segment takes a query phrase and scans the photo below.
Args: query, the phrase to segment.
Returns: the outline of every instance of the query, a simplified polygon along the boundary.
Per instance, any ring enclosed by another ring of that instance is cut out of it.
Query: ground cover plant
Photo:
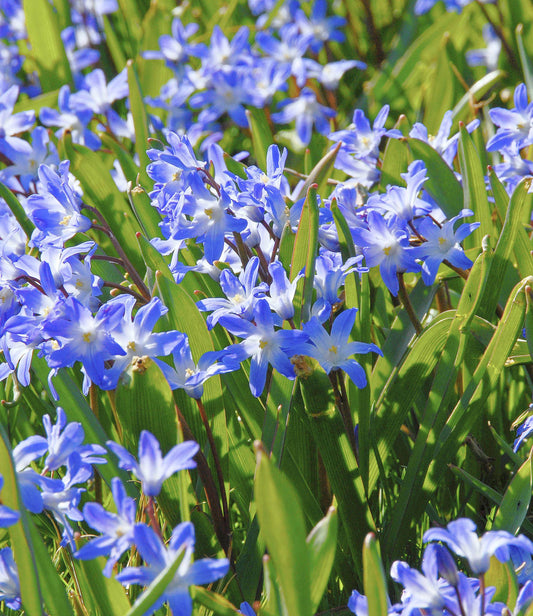
[[[533,615],[532,435],[533,431],[533,261],[531,236],[533,156],[533,6],[530,0],[277,0],[190,1],[178,4],[167,0],[0,0],[0,609],[2,614],[81,616],[200,615],[310,616],[314,614]]]

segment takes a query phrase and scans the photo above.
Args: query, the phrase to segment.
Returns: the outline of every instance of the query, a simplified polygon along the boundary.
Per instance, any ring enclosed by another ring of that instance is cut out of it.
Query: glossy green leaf
[[[246,111],[248,122],[252,135],[253,154],[259,168],[266,171],[266,157],[269,146],[275,142],[267,119],[264,110],[253,107]]]
[[[328,179],[330,178],[333,170],[336,157],[341,146],[340,142],[336,147],[328,151],[312,169],[298,194],[295,198],[295,201],[308,194],[310,188],[314,185],[316,185],[318,194],[323,195],[327,186]]]
[[[105,577],[102,572],[105,565],[105,558],[101,557],[93,560],[81,560],[73,559],[74,565],[83,595],[84,601],[88,601],[87,595],[90,595],[95,609],[101,616],[123,616],[130,610],[131,605],[128,599],[124,588],[114,577],[110,578]]]
[[[145,429],[151,432],[159,441],[164,454],[177,444],[177,421],[172,392],[167,381],[158,365],[150,357],[134,357],[132,363],[124,373],[116,390],[115,400],[117,416],[119,420],[123,435],[123,443],[130,452],[136,455],[138,441],[141,431]]]
[[[464,208],[472,210],[475,214],[476,220],[480,222],[480,227],[473,232],[472,237],[473,245],[480,246],[484,235],[492,235],[491,209],[489,205],[487,192],[485,184],[485,170],[482,164],[480,155],[475,146],[474,143],[465,126],[461,122],[460,127],[460,134],[458,152],[463,181],[464,191]]]
[[[493,528],[500,530],[506,530],[514,535],[519,531],[528,511],[532,493],[533,485],[533,464],[532,457],[529,456],[515,474],[505,492],[499,508],[494,519]]]
[[[437,134],[445,112],[451,109],[456,99],[455,89],[457,83],[457,79],[451,67],[451,61],[448,54],[448,47],[451,45],[449,33],[445,33],[441,41],[441,47],[437,56],[436,64],[430,86],[427,90],[426,106],[423,123],[427,127],[430,134]]]
[[[318,607],[328,583],[334,561],[337,545],[338,524],[337,511],[331,507],[327,514],[312,530],[307,538],[308,551],[310,563],[311,597],[311,602],[312,612],[314,613]]]
[[[260,527],[277,574],[278,580],[288,612],[292,616],[310,616],[312,612],[310,594],[310,572],[309,553],[307,545],[304,519],[298,495],[288,480],[271,462],[261,447],[257,451],[257,467],[255,481],[255,499]]]
[[[530,100],[533,98],[533,65],[531,64],[530,55],[526,50],[523,38],[523,32],[524,28],[521,23],[516,26],[516,37],[520,60],[525,81]],[[525,15],[521,18],[525,17]]]
[[[526,179],[517,186],[509,202],[503,225],[494,253],[489,274],[491,283],[487,285],[477,314],[486,318],[492,318],[500,293],[501,284],[504,279],[508,267],[512,265],[510,260],[514,248],[517,244],[519,233],[524,231],[524,222],[530,214],[533,203],[533,197],[529,192],[532,180]],[[532,268],[528,275],[533,274]]]
[[[194,601],[210,610],[215,614],[219,616],[235,616],[239,611],[226,599],[222,596],[205,588],[198,586],[191,588]]]
[[[467,92],[463,96],[455,105],[453,108],[453,117],[455,121],[460,120],[467,121],[467,117],[471,116],[472,111],[472,102],[476,102],[483,98],[483,96],[503,78],[504,72],[500,70],[494,70],[484,76],[471,86]]]
[[[135,63],[130,59],[127,63],[127,69],[129,92],[129,98],[135,131],[135,150],[139,160],[141,172],[141,183],[147,187],[151,186],[151,181],[146,172],[146,166],[151,162],[146,152],[149,147],[148,139],[149,135],[149,127],[148,118],[144,102],[144,98],[137,72]]]
[[[60,27],[57,14],[48,0],[23,0],[23,5],[28,36],[30,42],[32,55],[38,69],[41,85],[44,92],[57,89],[66,84],[72,82],[70,66],[61,37]]]
[[[22,505],[19,493],[14,462],[12,458],[10,445],[4,427],[0,424],[0,465],[4,482],[2,493],[2,503],[16,511],[20,511],[20,519],[16,524],[10,527],[10,540],[14,558],[18,569],[22,606],[27,616],[43,616],[43,598],[35,554],[31,540],[29,522],[26,511]]]
[[[50,555],[31,517],[26,516],[31,538],[32,546],[35,556],[41,589],[48,616],[73,616],[74,612],[71,604],[67,596],[66,586],[59,573],[52,562]]]
[[[364,591],[368,601],[368,613],[374,616],[387,616],[388,612],[387,589],[386,580],[378,548],[377,542],[374,535],[370,532],[365,539],[363,550],[364,584]]]
[[[298,229],[295,240],[290,270],[290,276],[291,282],[304,269],[304,276],[298,283],[294,299],[295,312],[294,321],[297,325],[310,319],[316,256],[318,247],[318,232],[319,218],[316,186],[310,186],[302,210]]]
[[[486,586],[494,587],[495,593],[492,598],[492,602],[501,601],[513,610],[518,594],[518,583],[515,572],[512,566],[511,562],[502,563],[493,555],[490,560],[490,566],[484,577]]]

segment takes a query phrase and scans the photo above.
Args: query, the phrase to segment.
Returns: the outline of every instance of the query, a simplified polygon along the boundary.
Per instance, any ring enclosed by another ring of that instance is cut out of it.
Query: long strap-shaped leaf
[[[0,467],[4,481],[2,496],[3,504],[20,513],[20,520],[8,529],[14,557],[18,570],[21,597],[23,609],[28,616],[43,616],[43,601],[51,616],[73,616],[73,610],[66,596],[65,587],[58,574],[54,569],[46,550],[40,538],[36,532],[32,532],[33,522],[29,517],[22,503],[20,496],[14,463],[8,438],[5,432],[4,427],[0,425]]]
[[[477,419],[482,406],[499,376],[520,331],[524,320],[526,309],[526,287],[533,285],[533,277],[528,277],[515,286],[510,296],[501,320],[470,381],[466,384],[464,392],[441,430],[427,429],[420,429],[400,492],[391,525],[387,530],[386,537],[387,552],[392,555],[400,553],[409,534],[398,530],[408,528],[409,520],[419,519],[431,495],[436,489],[442,476],[442,470],[454,457]]]
[[[293,251],[290,272],[291,281],[304,269],[304,277],[298,283],[294,299],[295,311],[294,322],[298,325],[309,320],[311,309],[316,256],[318,244],[318,230],[319,220],[317,186],[313,185],[309,189],[303,206]]]

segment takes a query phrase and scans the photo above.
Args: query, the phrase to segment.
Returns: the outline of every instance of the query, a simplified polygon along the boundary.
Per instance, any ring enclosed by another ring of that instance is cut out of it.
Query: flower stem
[[[410,320],[414,327],[417,334],[420,334],[422,331],[422,326],[415,312],[410,300],[406,289],[403,274],[404,273],[398,272],[399,290],[399,297],[408,315]]]
[[[205,408],[200,398],[196,399],[196,400],[200,415],[205,428],[212,453],[215,465],[219,488],[220,496],[222,504],[222,509],[226,527],[228,530],[231,528],[229,514],[229,510],[226,495],[223,475],[221,463],[216,446],[213,433],[212,433],[206,413]]]
[[[89,404],[91,409],[97,420],[99,419],[98,389],[96,385],[92,383],[89,388]],[[101,476],[95,468],[94,473],[95,475],[94,480],[95,500],[97,503],[102,504],[102,483]]]

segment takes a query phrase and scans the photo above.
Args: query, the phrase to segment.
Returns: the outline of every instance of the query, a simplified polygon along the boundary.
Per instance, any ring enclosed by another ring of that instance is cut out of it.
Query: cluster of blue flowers
[[[0,69],[0,181],[12,191],[31,225],[23,225],[6,199],[0,201],[0,378],[30,386],[32,360],[36,354],[48,364],[50,389],[59,370],[80,366],[85,394],[94,386],[113,391],[137,357],[150,357],[157,363],[172,389],[182,388],[192,398],[201,399],[207,378],[236,370],[249,359],[250,392],[256,397],[263,395],[270,366],[289,379],[296,379],[295,356],[313,357],[326,373],[343,370],[360,389],[366,385],[366,374],[353,355],[382,352],[376,345],[352,340],[356,310],[343,307],[342,288],[348,275],[362,276],[377,266],[387,291],[398,297],[404,273],[420,273],[425,285],[433,285],[443,264],[459,271],[472,267],[461,244],[480,224],[460,221],[475,214],[467,208],[449,219],[425,187],[429,174],[422,160],[414,160],[402,175],[403,183],[379,191],[382,139],[403,139],[401,131],[386,128],[390,109],[386,105],[372,122],[357,108],[351,126],[337,131],[334,109],[325,105],[327,90],[335,89],[346,70],[365,68],[357,59],[321,64],[314,58],[328,40],[342,42],[344,19],[327,15],[327,1],[316,0],[309,15],[295,2],[249,1],[259,27],[253,38],[248,28],[240,28],[230,40],[215,26],[209,45],[195,40],[198,27],[173,18],[171,34],[160,37],[158,50],[145,52],[146,60],[163,62],[175,73],[156,98],[148,99],[152,135],[146,171],[154,183],[148,196],[160,219],[160,237],[147,238],[167,262],[177,285],[192,271],[218,282],[219,294],[196,302],[210,329],[223,327],[231,344],[194,360],[187,335],[177,330],[161,331],[166,307],[132,265],[100,211],[85,202],[82,186],[58,153],[57,142],[66,136],[94,151],[101,147],[104,132],[129,149],[135,138],[129,108],[128,78],[125,69],[108,83],[101,68],[82,73],[98,61],[97,46],[102,36],[101,16],[119,9],[116,0],[72,2],[72,24],[62,35],[73,72],[73,85],[60,88],[57,108],[15,112],[18,96],[39,94],[38,82],[21,81],[17,41],[25,37],[24,15],[19,1],[4,0],[0,34],[4,61]],[[188,586],[216,581],[229,571],[227,559],[194,561],[194,527],[188,522],[177,525],[167,546],[150,514],[150,527],[117,477],[110,482],[116,514],[93,501],[79,509],[85,483],[93,478],[93,465],[106,464],[107,449],[84,443],[83,427],[68,420],[59,406],[55,425],[48,415],[43,418],[46,436],[32,436],[12,450],[24,508],[33,513],[48,512],[62,530],[63,544],[81,559],[109,556],[104,571],[107,576],[133,545],[146,565],[123,568],[116,578],[125,585],[149,585],[180,552],[184,556],[173,580],[152,611],[166,601],[177,614],[193,612]],[[313,296],[306,319],[296,318],[295,296],[305,271],[288,273],[279,256],[284,234],[296,234],[307,198],[305,181],[294,182],[286,166],[288,151],[272,144],[266,153],[266,169],[244,164],[247,152],[230,157],[219,146],[224,121],[247,127],[246,108],[275,106],[273,123],[294,123],[300,146],[309,144],[314,129],[330,140],[336,169],[347,175],[328,195],[318,195],[319,245],[312,278]],[[423,575],[398,562],[392,574],[406,589],[401,605],[392,607],[390,613],[491,613],[492,590],[457,571],[442,547],[433,543],[424,553]],[[493,167],[510,194],[523,176],[533,174],[533,164],[521,156],[521,150],[533,144],[533,107],[522,84],[515,91],[513,110],[493,108],[489,115],[497,130],[486,149],[501,154],[503,162]],[[106,443],[123,469],[133,474],[150,503],[166,479],[180,470],[194,468],[198,446],[191,441],[177,445],[163,457],[154,435],[142,432],[137,459],[118,443]],[[424,539],[444,541],[471,564],[474,575],[483,576],[491,554],[502,560],[533,551],[529,541],[503,533],[486,533],[479,542],[470,523],[458,520],[445,531],[429,531]],[[451,169],[457,152],[458,134],[450,136],[454,113],[448,111],[435,137],[419,122],[412,127],[409,136],[431,145]],[[21,607],[16,568],[10,548],[0,549],[0,597],[12,610]],[[354,257],[344,260],[332,210],[335,203],[345,220],[353,241]],[[125,281],[123,285],[95,273],[98,260],[110,263]],[[101,534],[82,545],[77,544],[77,523],[85,523]],[[524,584],[514,613],[518,615],[531,603],[533,590],[530,582]],[[17,523],[19,514],[0,504],[0,527]],[[129,190],[118,161],[112,173],[119,191]],[[366,614],[364,598],[355,593],[349,606],[357,614]],[[194,265],[186,265],[180,255],[193,246],[200,256]],[[418,0],[417,11],[428,11],[435,2]],[[447,2],[447,8],[457,10],[469,2]],[[524,425],[520,443],[532,433],[530,424]],[[116,252],[108,256],[96,237]],[[275,3],[278,10],[275,19],[267,19]],[[249,616],[254,611],[245,604],[241,611]],[[476,131],[479,121],[473,121],[467,130]],[[41,474],[33,467],[42,462]]]
[[[46,414],[43,419],[46,437],[35,435],[20,442],[12,451],[21,500],[26,510],[35,514],[45,513],[51,516],[62,530],[62,545],[71,550],[74,557],[81,559],[93,559],[99,556],[109,556],[103,574],[110,577],[118,560],[134,545],[145,563],[142,567],[124,567],[116,577],[124,585],[139,584],[143,586],[150,584],[180,552],[184,556],[173,579],[160,599],[150,609],[150,614],[166,601],[177,614],[192,614],[192,602],[188,589],[191,585],[209,583],[223,577],[228,572],[229,564],[227,559],[203,559],[193,562],[195,538],[193,525],[189,522],[180,523],[174,530],[167,546],[163,541],[160,528],[150,513],[154,498],[158,496],[165,480],[181,470],[196,468],[194,458],[199,448],[196,442],[186,441],[175,446],[163,457],[157,439],[147,430],[140,435],[137,459],[119,444],[110,441],[106,444],[119,461],[119,467],[128,471],[140,482],[140,490],[149,500],[149,505],[143,509],[127,492],[118,476],[112,479],[111,488],[116,514],[110,511],[97,502],[86,501],[81,512],[79,508],[82,494],[87,490],[83,487],[93,476],[93,465],[107,464],[105,448],[92,444],[84,444],[85,436],[83,426],[77,422],[68,422],[62,408],[58,406],[56,424]],[[19,609],[21,605],[18,575],[11,548],[5,547],[0,552],[0,600],[12,609]],[[5,528],[18,522],[20,513],[0,504],[0,527]],[[81,541],[79,522],[83,522],[100,534],[86,542]],[[31,463],[40,463],[43,469],[39,474]],[[145,513],[150,518],[151,527],[143,522]],[[0,475],[0,490],[4,481]],[[81,542],[79,550],[76,541]]]
[[[389,606],[388,613],[415,616],[426,614],[452,616],[464,615],[477,616],[511,614],[515,616],[524,615],[533,602],[533,562],[531,558],[533,543],[522,534],[516,537],[505,531],[499,530],[487,531],[479,538],[476,532],[476,525],[469,519],[461,518],[449,523],[446,528],[432,528],[424,534],[423,540],[430,543],[425,549],[420,572],[402,561],[394,562],[390,571],[392,579],[403,586],[401,602]],[[503,601],[492,601],[497,589],[485,584],[485,575],[491,566],[491,556],[503,563],[510,562],[509,577],[516,576],[516,583],[519,589],[514,605],[507,606]],[[369,616],[367,597],[354,590],[347,606],[357,616]],[[447,548],[467,563],[474,577],[469,577],[459,569]]]

